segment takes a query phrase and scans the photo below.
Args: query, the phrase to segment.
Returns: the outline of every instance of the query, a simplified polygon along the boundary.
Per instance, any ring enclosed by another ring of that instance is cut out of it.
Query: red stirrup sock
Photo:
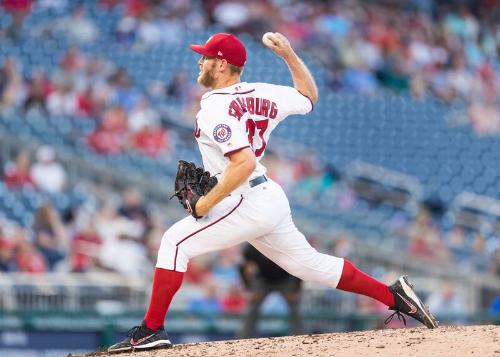
[[[363,272],[346,259],[344,259],[344,264],[342,274],[339,282],[336,289],[338,289],[368,296],[381,302],[390,307],[394,306],[395,304],[394,298],[387,285],[379,281]]]
[[[146,314],[144,320],[145,325],[150,329],[154,330],[163,327],[165,318],[170,304],[173,297],[180,287],[181,285],[184,273],[160,268],[155,268],[152,290],[149,306]]]

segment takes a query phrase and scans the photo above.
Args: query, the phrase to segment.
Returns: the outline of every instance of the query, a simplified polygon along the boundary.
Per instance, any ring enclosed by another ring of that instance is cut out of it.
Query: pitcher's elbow
[[[251,174],[256,168],[257,164],[257,161],[254,156],[254,158],[250,159],[245,162],[245,167],[247,171]]]

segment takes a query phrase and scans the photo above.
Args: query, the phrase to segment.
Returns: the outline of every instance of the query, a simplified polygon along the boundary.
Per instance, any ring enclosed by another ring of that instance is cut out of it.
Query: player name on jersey
[[[266,117],[271,119],[275,119],[278,113],[278,109],[276,103],[267,99],[263,98],[258,98],[249,96],[247,97],[239,97],[230,102],[228,114],[233,117],[237,118],[239,122],[243,114],[247,112],[252,115],[258,115]]]

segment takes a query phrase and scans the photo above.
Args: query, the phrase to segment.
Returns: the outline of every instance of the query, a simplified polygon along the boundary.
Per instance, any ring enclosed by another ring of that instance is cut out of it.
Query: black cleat
[[[124,340],[109,347],[107,351],[110,352],[124,352],[134,350],[140,350],[153,349],[168,348],[172,346],[172,344],[163,328],[152,330],[146,327],[143,321],[142,326],[136,326],[127,332],[127,336]]]
[[[395,302],[395,306],[388,309],[393,310],[396,312],[387,318],[386,324],[390,322],[394,315],[401,316],[405,324],[407,323],[401,313],[411,317],[419,321],[429,329],[438,328],[438,322],[432,315],[427,308],[418,297],[413,289],[413,285],[410,284],[406,276],[401,276],[395,283],[389,286],[389,290],[393,294]]]

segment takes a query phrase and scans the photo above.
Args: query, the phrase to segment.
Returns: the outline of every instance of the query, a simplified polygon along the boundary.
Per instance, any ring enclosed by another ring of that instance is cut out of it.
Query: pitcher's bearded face
[[[197,79],[198,83],[207,88],[212,87],[215,81],[215,75],[216,59],[212,58],[202,57],[199,62],[200,70],[199,75]]]

